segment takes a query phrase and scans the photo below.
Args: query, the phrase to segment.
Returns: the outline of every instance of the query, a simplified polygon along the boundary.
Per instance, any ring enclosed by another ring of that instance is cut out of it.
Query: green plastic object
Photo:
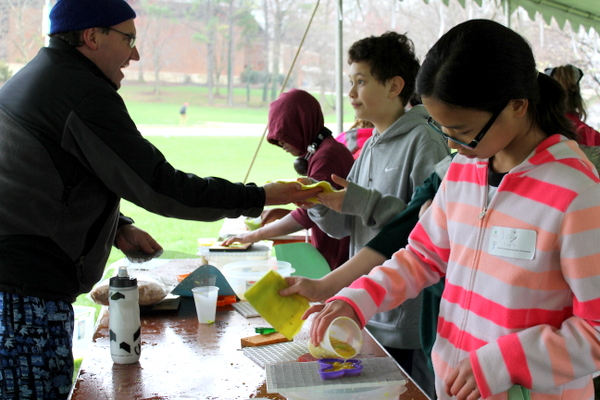
[[[531,400],[530,391],[520,385],[514,385],[509,389],[508,394],[508,400]]]
[[[312,244],[303,242],[298,242],[294,243],[288,243],[275,245],[274,249],[277,260],[290,262],[295,271],[291,276],[301,276],[314,279],[319,279],[328,274],[331,270],[329,265],[323,256]]]
[[[255,333],[261,334],[265,334],[276,333],[277,331],[276,329],[268,327],[256,327],[255,329]]]

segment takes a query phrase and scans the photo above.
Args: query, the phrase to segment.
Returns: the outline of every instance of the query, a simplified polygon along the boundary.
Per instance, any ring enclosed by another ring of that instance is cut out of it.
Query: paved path
[[[148,126],[142,125],[137,127],[143,136],[253,136],[260,137],[263,133],[265,129],[265,125],[259,124],[222,123],[209,123],[211,122],[200,125],[188,126]]]
[[[258,137],[262,136],[266,129],[266,125],[259,124],[226,123],[216,122],[208,122],[200,125],[188,126],[160,126],[138,125],[139,130],[143,136],[251,136]],[[335,124],[325,124],[329,129],[335,132]]]

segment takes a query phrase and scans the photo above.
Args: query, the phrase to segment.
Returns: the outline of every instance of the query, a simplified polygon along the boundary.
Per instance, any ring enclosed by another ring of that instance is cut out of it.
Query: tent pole
[[[336,108],[337,132],[334,132],[337,134],[343,131],[343,75],[343,4],[343,0],[338,0],[338,12],[336,36],[336,48],[335,75],[336,102],[335,100]]]
[[[511,19],[510,17],[511,13],[510,0],[504,0],[503,5],[504,3],[504,12],[506,20],[506,27],[509,27],[507,28],[512,29],[511,26]]]

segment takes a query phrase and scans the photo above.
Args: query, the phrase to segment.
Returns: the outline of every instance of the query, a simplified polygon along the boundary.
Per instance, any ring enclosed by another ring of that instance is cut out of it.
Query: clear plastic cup
[[[199,286],[192,289],[195,305],[199,323],[206,324],[212,324],[215,320],[218,292],[219,288],[216,286]]]
[[[215,286],[217,277],[217,275],[213,274],[203,274],[194,277],[194,285],[199,287],[206,286]]]
[[[363,343],[362,332],[359,326],[351,318],[345,317],[339,317],[334,319],[326,331],[323,339],[319,345],[315,346],[309,341],[308,346],[308,350],[313,357],[320,358],[332,358],[349,359],[354,357],[359,353]]]

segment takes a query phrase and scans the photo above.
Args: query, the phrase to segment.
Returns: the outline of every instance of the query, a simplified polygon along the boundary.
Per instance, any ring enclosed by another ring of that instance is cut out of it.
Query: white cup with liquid
[[[326,331],[323,339],[318,346],[314,346],[309,340],[308,346],[308,350],[313,357],[320,358],[331,358],[350,359],[354,357],[359,353],[363,343],[362,332],[360,328],[355,321],[350,318],[341,316],[334,319]]]

